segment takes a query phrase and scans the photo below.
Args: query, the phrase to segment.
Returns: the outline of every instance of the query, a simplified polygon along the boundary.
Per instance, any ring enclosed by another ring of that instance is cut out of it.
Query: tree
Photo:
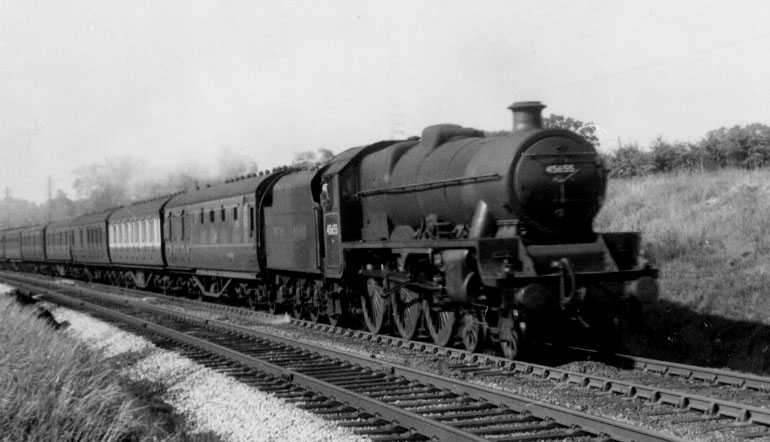
[[[556,114],[551,114],[543,119],[543,126],[549,128],[559,128],[569,130],[579,134],[596,147],[598,148],[600,144],[598,137],[596,134],[597,129],[595,124],[592,122],[586,122],[576,119]]]
[[[669,142],[664,139],[662,135],[658,135],[652,143],[650,147],[655,172],[666,172],[678,170],[693,170],[699,167],[701,163],[693,144],[681,142]]]
[[[742,167],[753,168],[765,166],[770,163],[770,127],[759,123],[755,123],[744,126],[734,126],[728,129],[723,127],[716,130],[709,131],[699,144],[699,148],[714,162],[716,167]]]
[[[75,178],[73,186],[79,198],[86,199],[85,210],[90,211],[97,211],[119,206],[128,202],[131,196],[129,191],[132,179],[140,167],[136,160],[129,157],[121,157],[116,159],[77,168],[74,172]]]

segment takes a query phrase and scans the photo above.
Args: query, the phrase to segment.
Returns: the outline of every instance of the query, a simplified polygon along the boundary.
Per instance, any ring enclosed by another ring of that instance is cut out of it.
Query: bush
[[[659,135],[646,150],[635,144],[627,145],[604,155],[611,177],[627,178],[657,173],[684,171],[703,171],[724,168],[737,168],[754,169],[770,166],[770,127],[759,123],[755,123],[744,126],[735,126],[731,128],[722,128],[708,132],[704,138],[696,143],[678,142],[669,142]]]

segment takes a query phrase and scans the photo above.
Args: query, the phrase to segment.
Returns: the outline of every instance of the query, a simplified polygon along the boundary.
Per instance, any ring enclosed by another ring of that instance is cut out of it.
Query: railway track
[[[679,440],[656,432],[466,382],[306,343],[224,322],[200,317],[123,295],[86,293],[77,286],[50,287],[50,283],[24,281],[4,275],[6,281],[39,294],[50,301],[87,311],[153,335],[155,341],[163,345],[182,348],[198,360],[208,361],[208,365],[257,385],[356,431],[383,440],[512,440],[520,441],[553,440],[633,440],[644,441]]]
[[[618,364],[662,379],[666,378],[706,387],[708,395],[676,388],[666,388],[653,379],[649,383],[620,378],[583,373],[564,368],[541,365],[523,361],[513,361],[487,354],[469,353],[463,350],[436,346],[432,344],[405,340],[395,337],[381,335],[295,319],[290,319],[291,326],[306,330],[314,335],[322,334],[332,339],[345,338],[358,342],[363,341],[377,346],[384,345],[409,352],[432,355],[454,361],[451,368],[466,377],[483,377],[495,379],[508,379],[518,375],[586,389],[657,405],[669,407],[669,412],[680,421],[719,420],[735,423],[741,431],[736,433],[742,438],[763,437],[770,438],[770,411],[765,406],[770,384],[770,379],[755,375],[655,360],[626,355],[615,355],[615,360]],[[242,308],[153,294],[153,298],[176,304],[182,303],[193,309],[213,310],[243,318],[274,319],[273,315]],[[761,397],[760,406],[721,398],[727,393],[738,391],[740,396],[749,391],[756,397]],[[109,286],[99,286],[99,290],[113,291],[132,296],[146,297],[148,293]],[[589,356],[594,356],[590,350],[574,349]],[[97,293],[92,289],[80,287],[77,289]],[[6,276],[20,277],[15,274],[0,274]],[[25,278],[40,282],[39,278]],[[722,388],[731,389],[726,392]]]
[[[569,380],[572,374],[569,370],[523,361],[511,360],[491,354],[481,353],[472,353],[461,349],[437,346],[432,343],[408,340],[398,337],[378,334],[294,318],[289,318],[289,324],[305,329],[319,332],[332,336],[344,336],[362,341],[451,358],[466,367],[476,366],[495,369],[503,373],[507,372],[528,374],[545,378]],[[714,385],[721,385],[750,390],[770,393],[770,378],[736,371],[690,365],[623,354],[599,356],[595,350],[573,347],[569,349],[584,358],[598,360],[607,360],[614,365],[625,368],[643,371],[652,374]],[[243,308],[153,293],[152,297],[157,297],[170,302],[186,304],[200,308],[234,314],[245,317],[274,318],[272,314]],[[90,284],[100,289],[140,297],[147,296],[147,292],[99,284]],[[0,276],[23,282],[41,282],[40,278],[9,272],[0,272]],[[620,389],[626,390],[630,387]]]

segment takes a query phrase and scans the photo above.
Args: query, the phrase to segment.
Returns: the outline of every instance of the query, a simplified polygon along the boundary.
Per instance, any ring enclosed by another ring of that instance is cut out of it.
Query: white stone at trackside
[[[133,366],[125,368],[125,373],[133,379],[160,382],[167,387],[167,392],[163,399],[188,418],[193,431],[215,433],[225,440],[232,441],[355,441],[366,440],[287,403],[276,397],[239,382],[175,353],[160,349],[141,337],[131,334],[84,314],[63,308],[57,308],[52,312],[58,321],[67,320],[70,324],[68,333],[83,341],[92,349],[104,352],[107,357],[129,352],[138,352],[144,356]]]

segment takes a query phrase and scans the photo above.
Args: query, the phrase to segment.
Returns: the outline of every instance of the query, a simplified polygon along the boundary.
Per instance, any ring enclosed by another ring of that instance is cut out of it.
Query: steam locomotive
[[[357,318],[372,333],[394,332],[409,340],[422,333],[440,346],[460,344],[474,352],[484,343],[498,343],[506,357],[517,358],[522,348],[544,337],[568,336],[578,329],[597,336],[612,334],[618,320],[633,306],[657,300],[657,274],[640,251],[640,234],[633,232],[593,232],[592,223],[605,197],[606,170],[595,148],[582,137],[568,130],[543,128],[540,102],[516,102],[508,108],[513,112],[513,132],[503,136],[486,136],[478,130],[447,124],[429,126],[419,138],[384,141],[348,149],[318,170],[286,168],[241,177],[218,184],[45,225],[0,231],[0,255],[6,266],[181,295],[242,300],[255,308],[289,312],[297,317],[333,323]]]

